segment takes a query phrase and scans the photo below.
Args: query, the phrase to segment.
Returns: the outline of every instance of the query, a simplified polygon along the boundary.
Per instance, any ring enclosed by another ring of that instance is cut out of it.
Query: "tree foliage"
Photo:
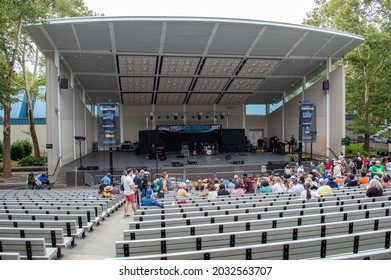
[[[34,24],[43,22],[49,18],[84,16],[91,16],[96,14],[86,8],[83,0],[0,0],[0,88],[0,106],[4,110],[3,127],[4,148],[3,169],[3,177],[7,178],[12,176],[11,169],[10,148],[11,132],[10,119],[11,105],[14,101],[14,94],[22,89],[25,90],[29,100],[31,101],[31,94],[37,89],[36,84],[38,69],[37,70],[40,59],[38,50],[21,27],[25,23]],[[30,128],[34,129],[31,103],[28,102],[30,121]],[[32,72],[27,70],[27,64],[35,65]],[[22,74],[22,83],[17,82],[17,74]],[[39,147],[36,142],[34,143],[34,151]],[[38,141],[33,139],[33,142]]]
[[[348,54],[344,59],[347,68],[346,83],[346,108],[348,112],[356,115],[354,123],[347,128],[358,134],[363,134],[365,138],[364,147],[365,151],[369,152],[369,145],[370,135],[378,131],[380,126],[386,120],[391,121],[391,97],[390,93],[391,87],[390,77],[391,63],[391,54],[390,50],[391,36],[391,27],[390,23],[391,7],[391,0],[315,0],[317,7],[307,13],[305,24],[347,32],[364,36],[365,42],[355,50]]]

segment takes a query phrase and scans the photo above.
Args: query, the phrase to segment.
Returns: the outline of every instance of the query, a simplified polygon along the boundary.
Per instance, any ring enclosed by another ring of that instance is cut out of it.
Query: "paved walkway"
[[[123,218],[123,206],[102,221],[101,221],[99,226],[94,226],[94,230],[86,233],[86,237],[83,239],[75,239],[76,246],[73,248],[68,248],[62,249],[64,256],[60,260],[102,260],[108,258],[115,257],[115,242],[123,240],[123,231],[129,228],[129,222],[133,220],[133,216]],[[128,212],[132,212],[130,208]]]

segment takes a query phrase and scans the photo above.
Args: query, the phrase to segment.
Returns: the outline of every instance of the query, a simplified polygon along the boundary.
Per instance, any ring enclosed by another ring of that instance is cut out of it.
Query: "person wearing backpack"
[[[165,170],[161,175],[161,178],[156,179],[154,182],[154,191],[158,192],[157,193],[157,198],[160,199],[164,199],[165,193],[167,193],[168,192],[167,187],[167,182],[168,174]]]

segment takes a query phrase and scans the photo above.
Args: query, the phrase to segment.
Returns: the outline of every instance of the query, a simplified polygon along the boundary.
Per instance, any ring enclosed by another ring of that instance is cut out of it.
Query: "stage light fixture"
[[[178,113],[176,112],[174,112],[173,115],[174,120],[177,120],[178,118]]]
[[[198,120],[201,120],[202,116],[202,112],[199,112],[197,116]]]
[[[149,114],[149,119],[152,121],[154,117],[153,113],[151,111]]]
[[[220,118],[223,119],[224,119],[225,115],[225,113],[223,111],[220,115]]]

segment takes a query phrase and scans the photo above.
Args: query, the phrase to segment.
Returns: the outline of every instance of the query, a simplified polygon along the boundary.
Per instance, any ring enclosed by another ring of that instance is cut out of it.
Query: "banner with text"
[[[98,112],[97,110],[98,116],[98,142],[99,146],[106,147],[112,147],[120,145],[120,134],[119,111],[119,103],[102,103],[98,105]]]
[[[300,104],[300,109],[299,130],[299,141],[306,143],[316,143],[316,105],[314,104]]]
[[[161,133],[202,133],[217,132],[221,130],[222,128],[223,127],[219,124],[202,124],[198,125],[157,125],[157,130]]]

